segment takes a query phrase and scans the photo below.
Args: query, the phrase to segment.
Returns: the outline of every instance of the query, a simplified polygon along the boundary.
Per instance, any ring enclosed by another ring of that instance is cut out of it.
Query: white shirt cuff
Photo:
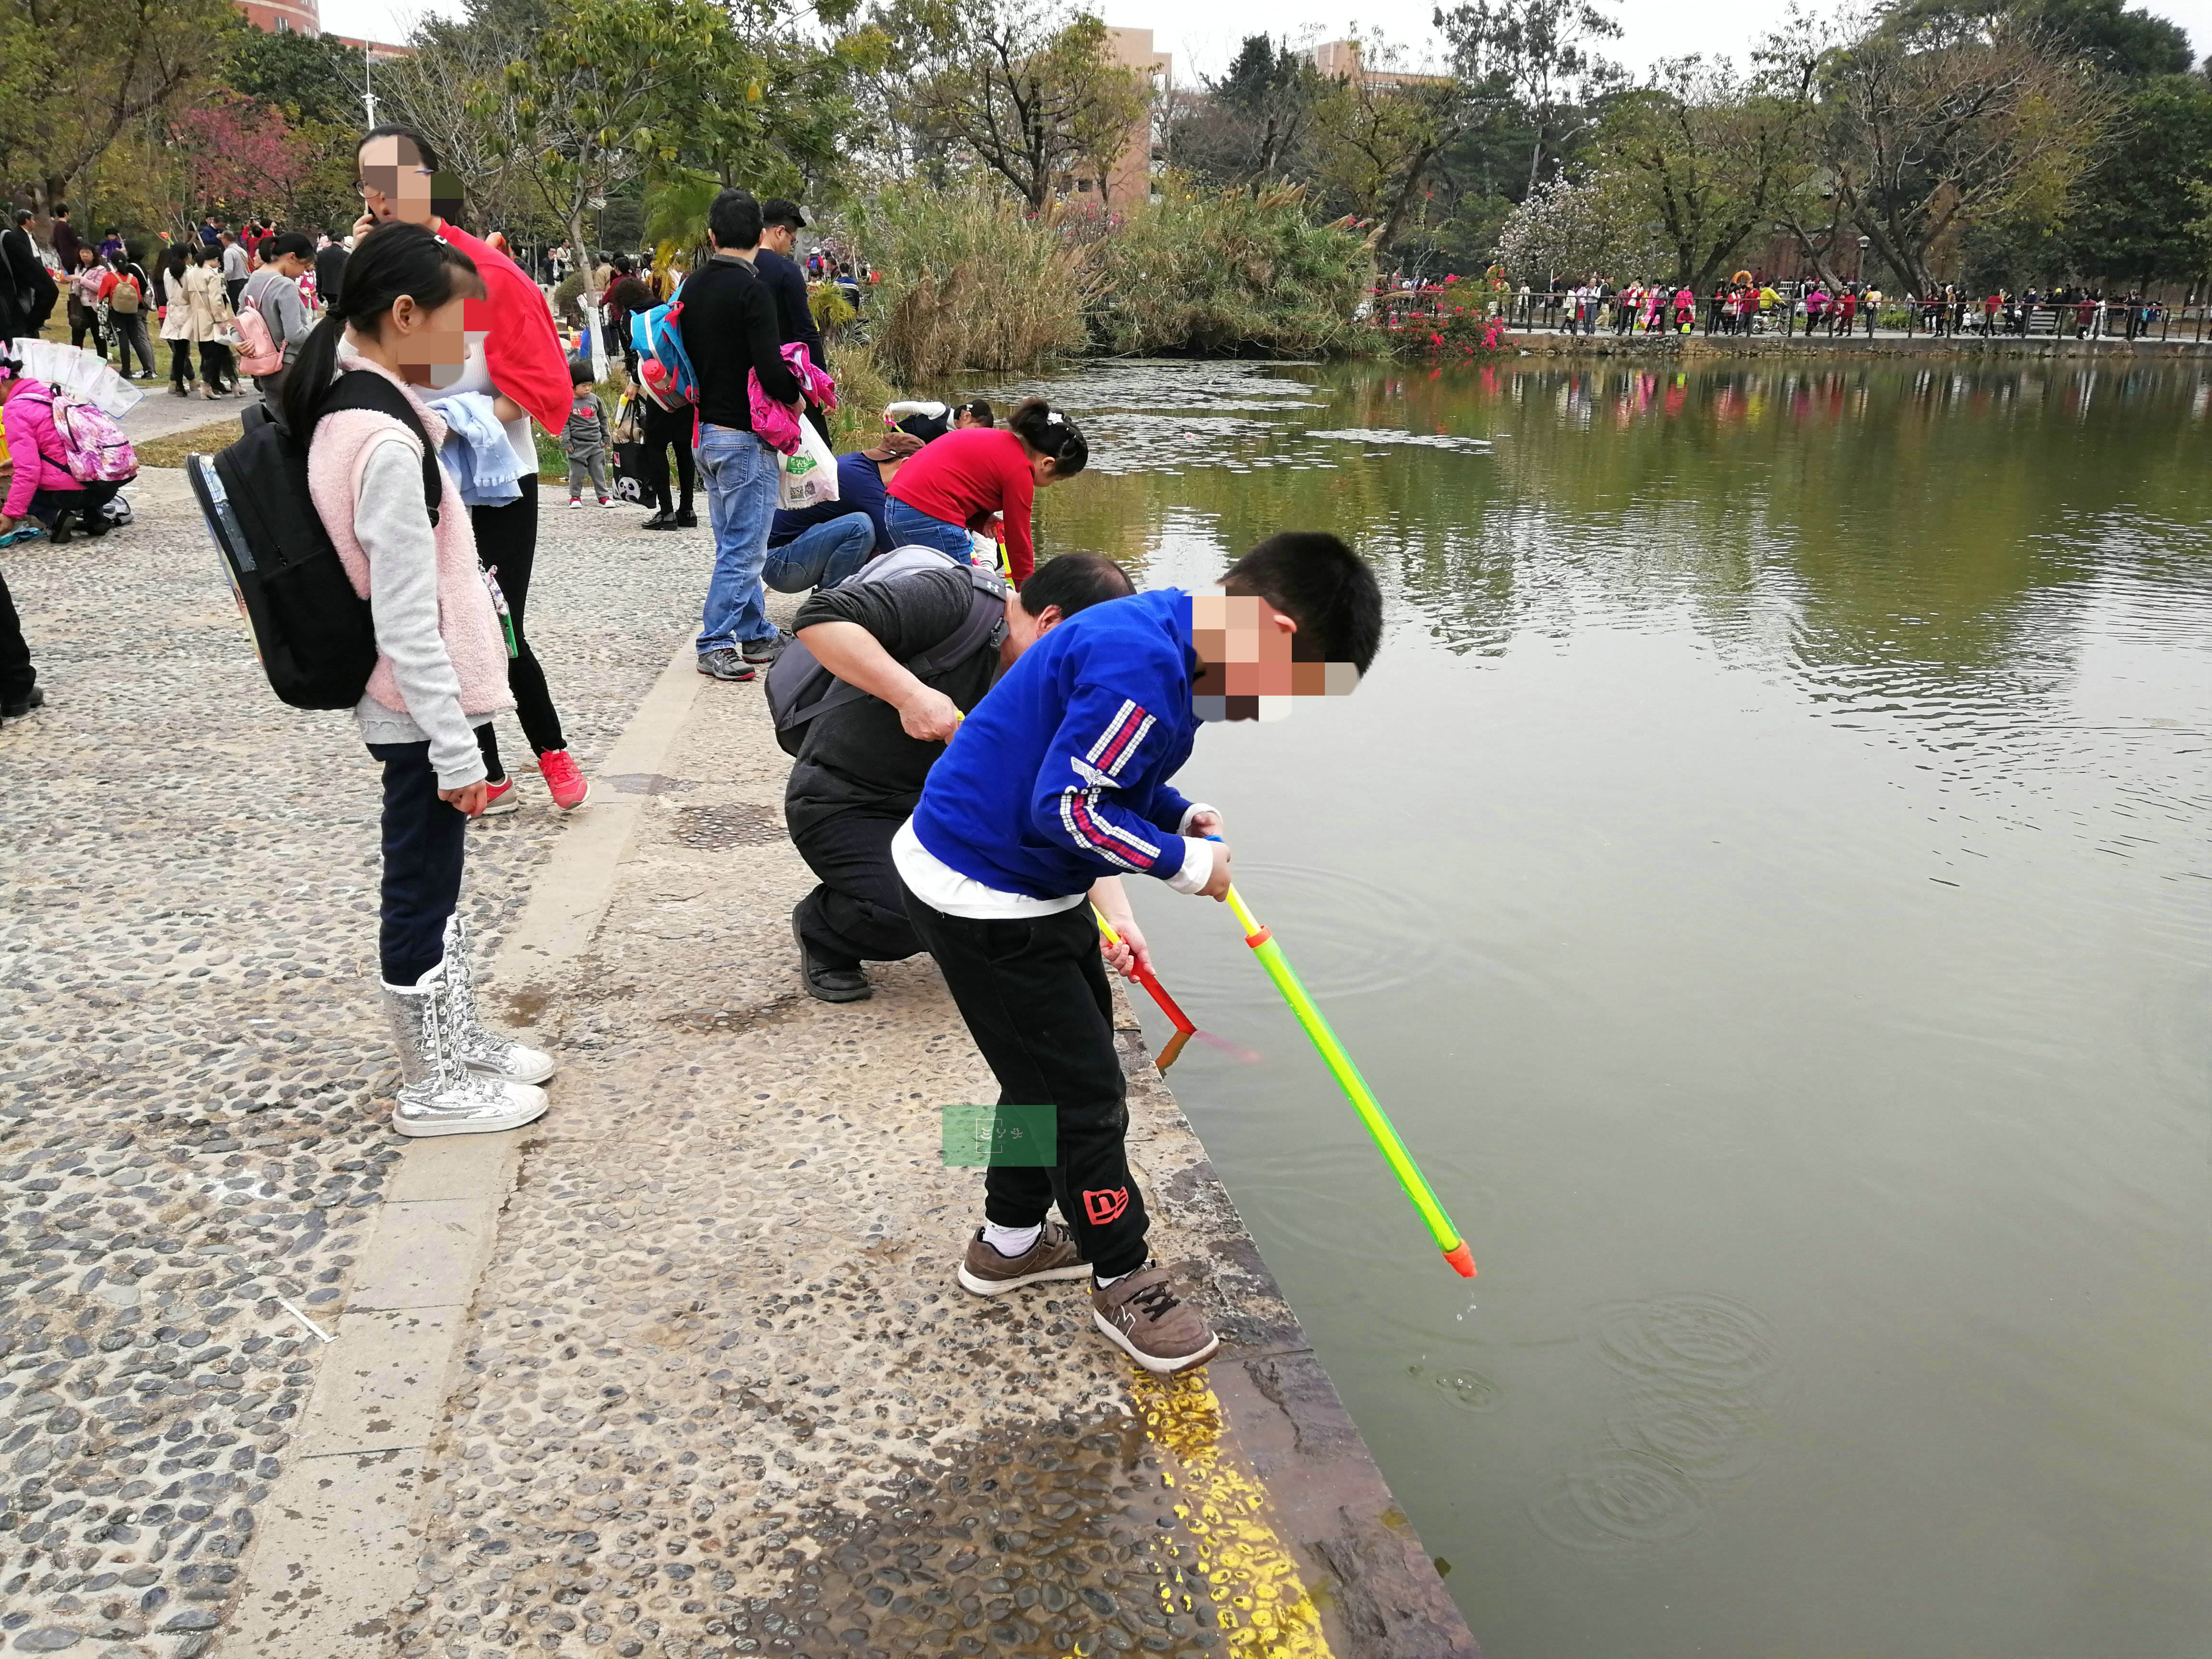
[[[1200,813],[1211,813],[1219,817],[1218,810],[1208,804],[1201,802],[1193,802],[1188,807],[1178,823],[1178,833],[1188,835],[1193,819]]]
[[[1178,872],[1167,878],[1167,884],[1176,891],[1191,895],[1199,894],[1210,878],[1213,865],[1215,843],[1201,837],[1184,837],[1186,851],[1182,868]]]

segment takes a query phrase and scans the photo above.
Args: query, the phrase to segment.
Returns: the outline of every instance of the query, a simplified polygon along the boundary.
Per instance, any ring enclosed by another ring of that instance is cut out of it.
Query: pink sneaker
[[[565,811],[572,811],[583,805],[589,798],[590,786],[568,750],[561,750],[539,755],[539,769],[556,805]]]
[[[514,780],[511,776],[489,787],[487,799],[482,816],[489,817],[511,814],[519,811],[521,803]]]

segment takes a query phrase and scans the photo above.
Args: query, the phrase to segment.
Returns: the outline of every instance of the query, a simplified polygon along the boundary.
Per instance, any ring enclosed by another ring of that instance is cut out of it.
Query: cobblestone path
[[[284,1301],[321,1324],[343,1307],[356,1237],[402,1144],[383,1127],[393,1066],[374,992],[377,775],[345,716],[289,711],[266,691],[179,472],[149,473],[130,489],[138,522],[98,542],[7,550],[5,567],[51,701],[38,716],[0,729],[0,1641],[6,1651],[187,1659],[207,1650],[316,1373],[319,1347]],[[547,512],[531,622],[577,752],[587,769],[667,659],[704,586],[706,538],[635,533],[639,514]],[[524,811],[472,830],[465,902],[489,952],[562,825],[529,774]]]

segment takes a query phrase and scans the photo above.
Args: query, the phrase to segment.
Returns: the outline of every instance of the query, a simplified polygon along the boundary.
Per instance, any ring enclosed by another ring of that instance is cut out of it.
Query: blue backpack
[[[684,306],[679,291],[677,299],[655,307],[635,320],[634,335],[643,356],[639,375],[647,395],[663,410],[675,410],[697,404],[699,394],[696,375],[684,348],[678,323]]]

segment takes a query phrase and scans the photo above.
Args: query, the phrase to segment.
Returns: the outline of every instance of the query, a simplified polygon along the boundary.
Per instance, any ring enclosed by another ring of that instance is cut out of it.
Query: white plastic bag
[[[792,453],[778,455],[778,507],[782,510],[799,510],[839,500],[836,460],[812,422],[803,417],[799,422],[799,444]]]

